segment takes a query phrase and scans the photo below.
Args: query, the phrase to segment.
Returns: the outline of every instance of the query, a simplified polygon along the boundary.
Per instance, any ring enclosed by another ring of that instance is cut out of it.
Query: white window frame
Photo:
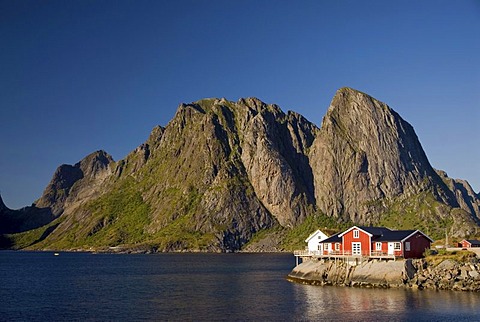
[[[340,250],[340,243],[335,243],[335,250],[338,251]]]
[[[352,255],[361,255],[362,249],[362,247],[361,242],[352,242]],[[358,245],[358,253],[356,250],[354,253],[354,251],[357,247]]]
[[[353,238],[359,238],[359,230],[357,229],[355,230],[353,230]]]
[[[381,251],[382,249],[382,243],[380,242],[376,242],[376,251]]]
[[[397,250],[401,250],[401,243],[399,242],[395,242],[394,245],[394,250],[399,251]]]

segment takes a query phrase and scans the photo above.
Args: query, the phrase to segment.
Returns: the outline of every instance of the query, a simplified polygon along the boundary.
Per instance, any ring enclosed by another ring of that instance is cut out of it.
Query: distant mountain
[[[104,151],[93,152],[75,165],[62,165],[56,171],[40,199],[31,207],[15,211],[0,203],[0,231],[4,247],[43,249],[104,249],[110,247],[142,251],[197,251],[278,250],[287,248],[313,227],[324,226],[335,229],[343,224],[384,225],[393,228],[418,228],[434,237],[443,237],[446,229],[451,236],[463,237],[476,234],[480,213],[480,199],[467,182],[451,179],[445,173],[432,168],[412,127],[388,106],[361,92],[343,87],[335,95],[320,129],[296,112],[284,113],[278,106],[266,104],[255,98],[241,99],[236,103],[222,99],[206,99],[190,104],[182,104],[166,127],[155,127],[147,141],[117,163]]]

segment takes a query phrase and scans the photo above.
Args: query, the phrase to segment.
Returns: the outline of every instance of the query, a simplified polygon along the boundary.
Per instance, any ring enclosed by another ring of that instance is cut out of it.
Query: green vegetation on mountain
[[[173,119],[165,127],[155,126],[147,140],[123,159],[116,162],[105,151],[96,151],[74,165],[62,165],[57,169],[42,196],[33,206],[15,211],[0,203],[0,247],[18,249],[72,249],[97,250],[116,249],[138,251],[256,251],[287,250],[303,247],[305,238],[318,227],[332,233],[351,225],[380,225],[400,229],[420,229],[434,238],[441,238],[446,231],[453,236],[469,236],[476,233],[480,214],[480,199],[467,182],[450,179],[445,173],[432,169],[412,127],[388,106],[363,93],[344,87],[334,97],[320,129],[295,112],[284,113],[277,105],[265,103],[255,98],[248,98],[233,102],[222,99],[206,99],[193,103],[180,105]]]

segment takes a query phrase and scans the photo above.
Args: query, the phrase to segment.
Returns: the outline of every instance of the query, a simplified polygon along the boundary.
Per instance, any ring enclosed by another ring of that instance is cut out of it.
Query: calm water
[[[228,320],[283,321],[287,320],[314,321],[373,321],[480,321],[480,294],[476,293],[394,290],[384,290],[309,286],[290,283],[284,278],[293,267],[295,261],[293,255],[283,254],[168,254],[144,255],[123,255],[76,253],[62,253],[56,257],[52,253],[0,252],[0,320],[9,321],[136,320],[179,320],[183,321]]]

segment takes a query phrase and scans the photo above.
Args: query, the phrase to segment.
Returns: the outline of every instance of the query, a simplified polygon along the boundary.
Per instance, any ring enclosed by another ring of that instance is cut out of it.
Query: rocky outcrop
[[[406,283],[406,285],[413,288],[426,289],[468,291],[480,291],[480,264],[477,257],[471,257],[468,262],[459,262],[447,259],[441,262],[437,265],[430,265],[424,260],[416,260],[411,263],[416,273],[413,278],[409,279]]]
[[[437,264],[430,264],[424,259],[385,261],[365,261],[357,265],[351,265],[344,261],[322,260],[309,260],[295,267],[287,277],[290,281],[304,284],[319,285],[328,285],[362,287],[390,288],[397,287],[420,289],[467,291],[480,291],[480,264],[477,256],[471,256],[467,262],[458,262],[454,260],[446,259]]]
[[[398,287],[403,285],[407,275],[406,262],[402,260],[392,261],[375,261],[377,260],[350,263],[346,261],[338,260],[307,260],[294,268],[288,276],[289,280],[306,284],[319,285],[359,286],[370,287]]]
[[[477,223],[480,223],[480,196],[476,193],[475,193],[470,185],[467,181],[463,180],[449,178],[446,172],[440,170],[436,170],[441,179],[445,182],[449,189],[452,191],[457,203],[460,207],[460,208],[473,215],[474,219]]]
[[[379,211],[373,207],[379,204],[374,201],[384,200],[388,201],[401,196],[405,198],[430,189],[437,199],[453,207],[458,206],[452,192],[448,190],[431,166],[412,127],[387,105],[365,94],[349,88],[343,88],[337,92],[322,123],[322,127],[314,142],[310,152],[310,158],[314,175],[316,203],[319,209],[330,216],[343,217],[356,223],[369,224],[378,220]]]
[[[109,174],[108,167],[113,161],[112,157],[104,151],[97,151],[89,155],[73,166],[64,164],[57,168],[50,182],[47,186],[41,198],[36,201],[36,206],[40,208],[49,208],[53,215],[57,217],[63,213],[65,206],[69,199],[74,200],[78,198],[78,194],[88,186],[89,191],[95,191],[94,186],[94,181],[99,178],[103,178]],[[77,183],[77,189],[74,188]]]
[[[307,205],[314,203],[312,173],[306,152],[313,142],[316,127],[299,115],[291,112],[286,115],[275,105],[268,105],[256,99],[240,100],[240,105],[245,107],[243,126],[241,130],[242,136],[240,145],[242,150],[241,159],[251,183],[260,201],[276,218],[283,227],[292,227],[303,220],[308,214]]]
[[[247,98],[234,102],[223,99],[207,99],[180,105],[173,119],[164,127],[155,127],[147,140],[117,163],[104,150],[92,153],[76,164],[59,166],[43,195],[33,206],[22,212],[0,207],[0,227],[10,227],[7,232],[12,233],[34,228],[44,229],[42,241],[32,241],[33,248],[133,247],[137,249],[215,251],[238,251],[245,247],[262,251],[283,249],[282,238],[291,228],[299,227],[313,217],[365,225],[378,224],[404,229],[424,229],[435,235],[443,235],[446,227],[451,235],[468,236],[475,232],[480,214],[479,199],[466,182],[450,179],[446,175],[432,169],[412,127],[387,105],[361,92],[344,87],[336,93],[320,129],[296,112],[284,113],[277,105],[265,103],[255,98]],[[248,244],[260,231],[264,239]]]

